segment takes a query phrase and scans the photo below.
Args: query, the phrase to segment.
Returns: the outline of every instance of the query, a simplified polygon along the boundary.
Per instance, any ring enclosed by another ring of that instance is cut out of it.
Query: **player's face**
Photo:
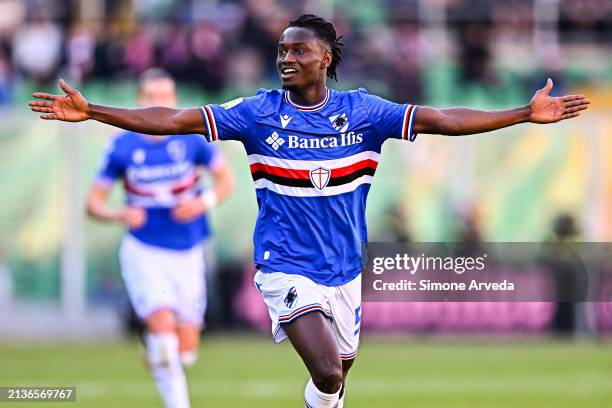
[[[298,27],[289,27],[283,32],[278,43],[277,64],[282,83],[284,89],[293,90],[298,90],[325,81],[326,78],[327,68],[331,62],[331,53],[320,40],[318,40],[313,32],[309,29]]]
[[[177,102],[174,83],[171,79],[165,78],[160,78],[158,79],[151,79],[144,82],[141,86],[138,96],[138,103],[142,106],[150,106],[175,107]]]

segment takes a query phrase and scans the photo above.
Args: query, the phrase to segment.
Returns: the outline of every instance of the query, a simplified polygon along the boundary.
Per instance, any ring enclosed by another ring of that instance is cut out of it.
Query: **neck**
[[[310,106],[315,105],[322,101],[325,97],[326,91],[326,82],[322,80],[322,82],[306,88],[297,90],[288,91],[292,101],[297,104],[305,106]]]

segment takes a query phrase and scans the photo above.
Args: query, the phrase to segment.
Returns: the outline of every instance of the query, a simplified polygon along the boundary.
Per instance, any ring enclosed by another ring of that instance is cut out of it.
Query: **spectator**
[[[28,22],[19,28],[14,36],[13,45],[13,55],[15,66],[21,73],[37,82],[47,82],[55,77],[61,61],[62,33],[58,24],[50,20],[42,10],[34,10],[31,15]]]

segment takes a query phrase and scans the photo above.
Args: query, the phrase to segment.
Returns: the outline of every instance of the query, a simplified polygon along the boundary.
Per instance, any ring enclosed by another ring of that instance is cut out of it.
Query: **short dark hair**
[[[337,81],[337,73],[336,71],[342,60],[342,47],[345,45],[340,41],[342,36],[338,37],[335,28],[332,23],[327,21],[320,17],[310,14],[304,14],[289,23],[287,27],[299,27],[312,30],[317,38],[325,43],[329,47],[332,54],[332,60],[327,72],[328,77]]]
[[[139,76],[137,81],[138,87],[138,92],[142,91],[142,89],[145,83],[152,80],[164,79],[168,79],[174,82],[173,76],[167,71],[161,68],[150,68],[145,71]]]

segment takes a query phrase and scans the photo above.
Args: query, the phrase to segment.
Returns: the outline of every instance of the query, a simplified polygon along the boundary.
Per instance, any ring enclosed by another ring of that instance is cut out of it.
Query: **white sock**
[[[166,408],[189,408],[190,406],[186,379],[179,354],[178,336],[173,333],[161,333],[159,334],[148,334],[146,339],[147,349],[151,372],[163,400]]]
[[[313,382],[311,378],[310,378],[306,386],[305,391],[305,404],[306,408],[336,408],[337,406],[340,390],[333,394],[328,394],[324,393],[317,389]]]
[[[344,391],[343,391],[341,396],[338,401],[337,408],[343,408],[344,404],[345,394],[346,394],[346,390],[344,387]]]
[[[191,367],[196,363],[198,358],[198,354],[197,351],[184,351],[180,353],[180,358],[182,363],[184,367]]]

